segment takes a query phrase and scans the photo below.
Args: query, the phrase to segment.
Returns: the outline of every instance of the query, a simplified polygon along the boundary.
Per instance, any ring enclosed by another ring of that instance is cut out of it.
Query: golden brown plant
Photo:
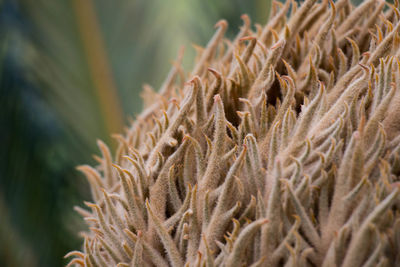
[[[400,202],[399,191],[400,159],[400,49],[400,23],[399,2],[392,5],[379,0],[366,0],[357,8],[347,0],[335,2],[307,0],[300,6],[290,0],[283,4],[274,1],[270,22],[264,27],[257,25],[252,31],[248,16],[243,16],[244,24],[233,42],[223,39],[228,24],[224,21],[217,22],[217,31],[207,46],[200,50],[194,68],[188,75],[190,82],[183,83],[185,75],[179,64],[181,55],[158,94],[145,89],[145,109],[123,136],[115,135],[120,145],[113,157],[105,144],[98,142],[102,154],[97,167],[81,166],[77,169],[85,173],[91,185],[93,203],[86,203],[90,210],[77,208],[90,226],[90,232],[85,234],[83,252],[73,251],[66,256],[74,256],[69,265],[92,266],[344,266],[400,266]]]

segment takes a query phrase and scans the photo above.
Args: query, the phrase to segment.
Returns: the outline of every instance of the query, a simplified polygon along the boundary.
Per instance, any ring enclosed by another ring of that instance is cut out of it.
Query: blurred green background
[[[128,123],[128,118],[140,112],[142,105],[139,95],[145,82],[150,84],[155,90],[159,88],[177,54],[179,47],[185,46],[184,67],[190,69],[195,53],[192,42],[204,47],[214,31],[214,24],[221,18],[227,19],[230,26],[227,35],[232,38],[241,24],[240,15],[246,13],[257,23],[265,24],[269,13],[269,0],[43,0],[0,0],[0,220],[0,266],[63,266],[67,262],[62,258],[68,251],[81,248],[81,240],[77,233],[85,228],[83,221],[73,210],[73,205],[82,205],[82,200],[90,200],[88,185],[84,177],[74,169],[78,164],[95,164],[92,155],[98,152],[95,139],[101,139],[112,146],[111,133],[122,132],[122,127]]]

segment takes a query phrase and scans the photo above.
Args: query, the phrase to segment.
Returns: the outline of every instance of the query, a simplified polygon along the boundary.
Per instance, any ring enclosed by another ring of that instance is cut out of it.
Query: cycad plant
[[[145,108],[123,135],[115,136],[119,141],[118,149],[113,154],[103,142],[97,141],[103,157],[97,157],[98,166],[92,167],[85,165],[77,168],[86,174],[91,187],[93,203],[85,203],[88,209],[76,208],[90,226],[90,231],[84,234],[83,250],[70,252],[67,257],[73,256],[69,265],[88,266],[394,266],[400,265],[400,203],[398,177],[400,173],[400,88],[399,32],[400,24],[399,3],[391,4],[376,0],[368,0],[355,7],[348,0],[326,1],[306,0],[303,4],[274,2],[269,22],[252,30],[249,17],[243,16],[244,25],[232,41],[223,38],[228,24],[222,20],[216,24],[217,29],[207,46],[201,49],[187,81],[183,80],[180,56],[159,92],[145,91]]]
[[[0,259],[0,266],[62,266],[68,262],[61,257],[80,244],[81,240],[74,233],[85,227],[84,222],[72,208],[84,199],[90,199],[89,188],[86,181],[73,168],[81,162],[95,163],[91,156],[96,150],[96,138],[100,138],[111,147],[116,144],[108,132],[121,132],[124,120],[123,114],[132,114],[141,111],[140,92],[142,83],[147,82],[156,88],[160,84],[180,46],[186,45],[184,64],[191,62],[192,55],[191,42],[204,43],[213,32],[212,26],[218,18],[223,17],[230,21],[230,30],[226,34],[231,37],[240,23],[240,13],[247,12],[255,21],[265,21],[266,9],[256,3],[268,3],[262,0],[226,0],[212,1],[194,0],[190,1],[180,0],[157,1],[127,0],[118,1],[98,0],[73,1],[69,0],[0,0],[0,104],[2,108],[0,119],[1,150],[0,155],[0,207],[0,245]],[[96,51],[102,62],[108,62],[108,81],[114,81],[111,86],[102,83],[103,75],[94,75],[99,69],[100,59],[91,57],[89,62],[88,52]],[[109,93],[113,90],[114,97],[103,97]]]

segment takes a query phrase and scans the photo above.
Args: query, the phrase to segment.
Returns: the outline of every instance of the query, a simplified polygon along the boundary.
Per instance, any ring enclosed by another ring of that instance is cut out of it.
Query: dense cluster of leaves
[[[66,256],[74,256],[69,265],[92,266],[275,266],[396,266],[400,264],[400,202],[398,181],[400,172],[400,84],[399,37],[400,17],[398,1],[393,5],[377,0],[367,0],[355,8],[348,0],[326,1],[306,0],[300,7],[293,1],[273,4],[271,18],[265,27],[257,26],[252,31],[248,16],[243,16],[244,25],[233,41],[223,39],[228,24],[224,21],[217,22],[217,31],[205,48],[201,48],[188,82],[180,64],[181,54],[158,94],[145,89],[146,108],[123,135],[115,135],[120,144],[114,156],[103,142],[97,142],[102,153],[97,167],[79,166],[90,182],[94,203],[85,203],[91,210],[77,208],[90,226],[90,233],[82,233],[85,239],[83,252],[73,251]]]

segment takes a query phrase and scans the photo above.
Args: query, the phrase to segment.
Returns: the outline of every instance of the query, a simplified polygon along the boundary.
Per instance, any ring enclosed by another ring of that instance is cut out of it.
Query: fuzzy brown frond
[[[120,145],[114,157],[103,142],[97,142],[103,157],[95,168],[84,166],[77,167],[88,177],[94,203],[87,203],[91,210],[77,208],[91,228],[85,236],[83,252],[74,251],[68,254],[72,259],[69,265],[88,266],[400,266],[400,125],[400,45],[398,3],[391,5],[378,0],[368,0],[356,8],[348,0],[324,1],[306,0],[299,8],[293,0],[285,4],[275,3],[269,24],[252,32],[248,16],[243,17],[244,25],[232,43],[224,39],[227,21],[218,21],[216,33],[199,55],[186,84],[177,83],[176,78],[181,72],[182,52],[158,94],[146,88],[146,108],[132,125],[125,136],[115,136]]]

